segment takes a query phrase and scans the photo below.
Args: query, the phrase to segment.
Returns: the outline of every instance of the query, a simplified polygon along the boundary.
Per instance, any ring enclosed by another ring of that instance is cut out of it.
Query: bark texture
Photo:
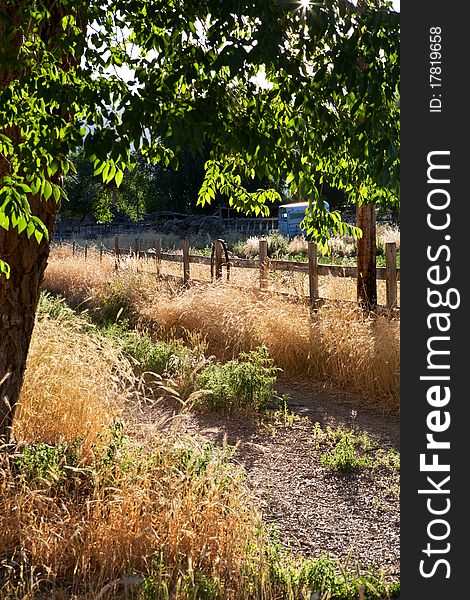
[[[0,258],[10,265],[10,278],[0,277],[0,443],[9,441],[14,417],[23,381],[41,285],[49,254],[49,241],[44,239],[38,244],[34,236],[29,239],[24,231],[19,235],[16,228],[6,231],[0,228]],[[6,57],[13,60],[4,61],[0,69],[0,89],[4,89],[13,81],[27,75],[29,67],[17,60],[21,46],[26,40],[28,33],[28,23],[24,22],[21,3],[14,3],[1,7],[0,35],[9,34],[9,44],[2,47]],[[48,10],[48,16],[39,32],[42,39],[60,63],[60,68],[65,71],[77,64],[78,58],[67,54],[63,55],[55,38],[56,34],[63,35],[61,20],[69,9],[54,0],[45,0],[43,9]],[[51,197],[47,202],[38,196],[29,195],[28,200],[32,214],[40,218],[47,228],[51,240],[60,204]],[[12,126],[5,128],[0,127],[0,131],[7,134],[15,147],[21,141],[19,127]],[[77,7],[75,18],[82,31],[84,41],[86,28],[86,11],[83,5]],[[0,154],[0,178],[9,173],[10,165],[4,157]],[[61,184],[61,174],[56,172],[54,183]],[[65,107],[61,118],[68,120],[69,116]]]
[[[33,235],[29,240],[24,232],[19,236],[16,228],[8,231],[0,230],[0,257],[10,265],[11,274],[9,279],[0,278],[0,441],[8,442],[24,376],[41,284],[49,255],[49,242],[43,240],[39,245]],[[46,202],[35,197],[29,197],[32,213],[40,217],[48,229],[51,237],[59,206],[53,199]]]
[[[356,224],[363,232],[363,236],[357,242],[357,302],[368,312],[375,311],[377,307],[376,253],[376,229],[375,204],[368,204],[366,205],[358,205],[356,209]]]

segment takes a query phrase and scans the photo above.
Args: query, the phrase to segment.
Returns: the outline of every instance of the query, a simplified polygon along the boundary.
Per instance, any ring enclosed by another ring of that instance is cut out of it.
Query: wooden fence
[[[190,264],[197,264],[208,265],[211,269],[211,275],[213,279],[221,279],[224,265],[227,270],[227,278],[230,273],[231,268],[240,268],[257,269],[259,273],[259,286],[261,291],[269,291],[269,270],[305,273],[308,277],[309,287],[308,297],[312,307],[321,299],[319,295],[319,276],[327,276],[357,278],[357,267],[336,265],[318,264],[317,247],[313,242],[308,242],[308,262],[269,259],[267,240],[259,240],[259,259],[243,259],[228,256],[223,240],[216,240],[211,257],[190,254],[189,239],[182,240],[182,253],[171,253],[162,251],[160,238],[156,238],[154,250],[142,251],[139,238],[136,238],[132,247],[124,249],[119,246],[119,236],[115,235],[114,255],[118,258],[130,255],[144,259],[151,259],[156,261],[158,272],[160,272],[162,260],[182,263],[182,281],[186,286],[191,280]],[[396,244],[392,242],[387,242],[385,255],[386,267],[377,267],[377,280],[386,280],[386,309],[398,309],[398,282],[400,278],[400,270],[397,266],[396,255]],[[105,249],[100,246],[100,259]],[[75,255],[75,243],[73,243],[73,252]],[[87,253],[87,245],[85,245],[85,257]]]

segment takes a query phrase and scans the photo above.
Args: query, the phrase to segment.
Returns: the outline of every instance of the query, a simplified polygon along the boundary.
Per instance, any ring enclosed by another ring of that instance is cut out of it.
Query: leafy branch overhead
[[[248,192],[241,182],[262,177],[277,183],[285,181],[292,196],[309,200],[312,208],[304,224],[316,240],[323,244],[331,231],[356,231],[341,223],[339,215],[324,212],[319,190],[323,182],[345,191],[352,203],[375,202],[397,206],[399,193],[399,16],[387,1],[369,0],[356,6],[347,0],[313,2],[305,9],[297,1],[256,2],[241,1],[111,0],[104,2],[78,0],[3,0],[0,10],[0,229],[16,228],[39,241],[48,234],[39,217],[30,211],[29,197],[40,196],[44,202],[59,202],[65,197],[61,178],[71,167],[70,154],[81,147],[105,182],[121,183],[133,150],[140,150],[148,160],[176,166],[180,152],[189,146],[194,154],[211,151],[199,197],[201,203],[211,202],[218,193],[226,194],[235,209],[265,215],[267,202],[277,199],[275,190]]]

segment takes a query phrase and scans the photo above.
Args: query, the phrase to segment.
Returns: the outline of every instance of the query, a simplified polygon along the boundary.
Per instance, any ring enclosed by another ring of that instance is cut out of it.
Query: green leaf
[[[13,154],[14,150],[14,147],[10,138],[5,135],[1,133],[0,134],[0,149],[1,147],[3,153],[7,154]]]
[[[121,169],[117,169],[116,172],[115,179],[116,185],[118,188],[121,184],[123,179],[123,172]]]
[[[54,201],[59,202],[61,195],[61,190],[59,186],[55,184],[54,183],[52,187],[53,193]]]
[[[26,231],[28,239],[32,236],[35,230],[35,226],[33,221],[31,220],[30,219],[27,223]]]
[[[39,245],[44,237],[44,236],[43,232],[36,228],[34,230],[34,234],[37,242]]]
[[[20,234],[25,230],[27,226],[27,222],[25,217],[22,214],[18,219],[17,225],[18,233],[19,234]]]
[[[36,195],[39,191],[41,188],[42,184],[42,180],[38,177],[36,175],[33,180],[30,187],[31,187],[31,193],[34,195]]]
[[[10,221],[9,217],[2,212],[0,212],[0,227],[1,227],[6,230],[9,230],[10,226]]]
[[[100,163],[99,159],[98,158],[95,162],[94,169],[94,175],[96,176],[102,173],[105,168],[107,167],[107,163],[105,162]]]
[[[0,259],[0,274],[5,276],[5,277],[7,280],[10,276],[10,267],[7,263]]]
[[[101,174],[102,176],[103,183],[106,183],[108,176],[108,175],[110,168],[110,163],[106,162],[104,165],[104,167]]]
[[[111,164],[107,177],[105,180],[105,183],[108,183],[112,181],[116,173],[116,166],[113,164]]]
[[[51,183],[47,180],[43,180],[42,187],[42,194],[46,200],[48,200],[52,194],[52,187]]]
[[[57,172],[59,168],[59,164],[58,162],[54,160],[47,168],[48,174],[51,177]]]
[[[31,193],[31,187],[27,185],[22,182],[16,182],[16,186],[26,193]]]

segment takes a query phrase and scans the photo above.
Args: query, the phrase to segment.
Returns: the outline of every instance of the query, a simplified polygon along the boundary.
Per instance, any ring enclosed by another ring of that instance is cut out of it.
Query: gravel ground
[[[360,397],[315,383],[283,381],[278,382],[277,389],[280,394],[288,393],[291,399],[290,411],[298,417],[287,425],[270,421],[260,424],[258,419],[244,415],[230,416],[187,413],[182,419],[181,426],[185,432],[197,434],[217,443],[222,443],[225,438],[229,444],[238,444],[234,459],[245,467],[249,484],[258,499],[265,522],[275,524],[279,530],[282,542],[305,556],[315,557],[327,552],[352,566],[358,564],[365,568],[372,565],[385,570],[390,578],[399,579],[400,514],[399,509],[399,474],[383,467],[359,469],[349,474],[333,472],[322,464],[321,457],[327,448],[315,436],[314,425],[317,421],[323,430],[328,426],[353,428],[357,434],[368,432],[375,448],[399,450],[399,417],[362,402]],[[134,426],[143,434],[151,428],[156,416],[157,407],[142,415]]]

